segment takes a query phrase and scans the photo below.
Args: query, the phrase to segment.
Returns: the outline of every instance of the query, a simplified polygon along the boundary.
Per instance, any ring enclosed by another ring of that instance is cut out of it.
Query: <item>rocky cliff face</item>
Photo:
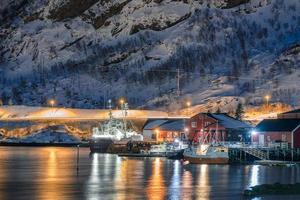
[[[208,98],[219,96],[241,96],[249,103],[255,104],[261,102],[264,94],[269,93],[279,100],[296,105],[300,92],[297,86],[299,82],[299,64],[300,22],[300,2],[296,0],[285,1],[277,0],[135,0],[5,0],[0,7],[0,20],[4,22],[0,26],[0,88],[1,86],[0,98],[6,103],[11,99],[14,104],[42,105],[46,103],[48,98],[56,98],[60,105],[79,107],[102,107],[109,98],[115,99],[124,95],[132,105],[149,107],[179,104],[186,99],[193,99],[194,103],[199,103]],[[179,70],[181,96],[177,98],[177,70]]]

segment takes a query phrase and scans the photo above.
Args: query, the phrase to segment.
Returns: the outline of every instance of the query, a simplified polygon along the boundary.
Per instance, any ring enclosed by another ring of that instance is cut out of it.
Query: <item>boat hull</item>
[[[93,154],[93,152],[102,153],[107,153],[109,148],[114,142],[112,139],[96,138],[92,138],[94,139],[91,139],[89,143],[90,145],[90,150]]]
[[[184,156],[184,160],[189,161],[189,163],[194,164],[228,164],[229,162],[229,158],[215,157],[215,158],[199,157],[194,157]]]
[[[183,150],[179,150],[174,152],[169,152],[167,153],[167,157],[168,159],[179,160],[184,159],[183,153],[184,155],[184,149],[181,149]]]

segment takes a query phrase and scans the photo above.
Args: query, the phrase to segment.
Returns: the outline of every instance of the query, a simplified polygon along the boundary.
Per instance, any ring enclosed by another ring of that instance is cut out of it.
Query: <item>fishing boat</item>
[[[176,140],[172,143],[165,143],[153,145],[151,145],[150,149],[147,150],[141,149],[139,153],[122,153],[118,154],[119,156],[126,157],[166,157],[170,159],[183,159],[183,155],[184,149],[185,149],[189,146],[187,144],[183,144],[182,141],[177,140],[179,139],[174,139]]]
[[[117,119],[113,117],[112,112],[111,100],[110,99],[108,103],[109,105],[109,120],[106,121],[102,123],[100,123],[99,127],[95,127],[92,129],[93,131],[92,137],[89,142],[91,152],[107,153],[109,148],[114,144],[117,143],[126,143],[129,141],[141,141],[143,140],[143,136],[134,131],[131,127],[128,126],[128,122],[125,120],[121,119]],[[128,106],[126,102],[123,108],[124,108],[124,115],[126,118]]]
[[[183,154],[185,160],[189,161],[189,163],[194,164],[228,164],[229,160],[228,148],[220,145],[204,144],[199,144],[198,146],[194,147],[192,146],[186,149]]]

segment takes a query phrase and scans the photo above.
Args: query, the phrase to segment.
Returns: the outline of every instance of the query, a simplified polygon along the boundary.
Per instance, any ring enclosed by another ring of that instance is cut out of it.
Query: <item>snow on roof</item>
[[[300,125],[300,119],[265,119],[257,125],[255,129],[259,132],[269,132],[267,131],[274,132],[288,132],[293,131],[296,127]]]
[[[161,130],[176,131],[182,131],[184,130],[184,126],[185,126],[184,120],[180,119],[178,120],[168,120],[168,122],[162,124],[159,128]]]
[[[168,121],[169,120],[149,120],[144,127],[144,129],[149,129],[147,130],[151,129],[150,130],[154,129],[158,127],[162,124]]]
[[[235,119],[231,117],[226,114],[222,113],[218,114],[209,113],[208,115],[209,115],[214,118],[217,119],[220,124],[226,128],[232,129],[247,128],[252,128],[252,126],[242,121]]]
[[[287,112],[281,113],[284,114],[289,114],[300,113],[300,109],[295,109],[297,110],[292,110]]]
[[[180,131],[184,130],[184,128],[185,124],[183,119],[177,119],[167,120],[163,120],[157,119],[159,120],[152,120],[145,124],[144,129],[149,130],[157,129],[161,130],[176,131]]]

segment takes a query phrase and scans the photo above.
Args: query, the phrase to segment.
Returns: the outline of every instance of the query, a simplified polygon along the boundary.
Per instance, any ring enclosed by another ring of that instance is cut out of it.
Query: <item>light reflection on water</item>
[[[79,173],[77,175],[76,166],[76,148],[59,148],[53,147],[45,148],[11,147],[0,147],[0,199],[57,199],[62,200],[67,199],[86,199],[90,200],[103,199],[115,199],[119,200],[130,199],[211,199],[241,199],[243,190],[246,188],[259,184],[280,182],[285,183],[291,183],[300,182],[300,167],[270,167],[254,165],[242,166],[244,165],[184,165],[179,161],[174,161],[163,158],[122,158],[115,155],[103,154],[89,154],[89,149],[83,148],[80,151]]]

